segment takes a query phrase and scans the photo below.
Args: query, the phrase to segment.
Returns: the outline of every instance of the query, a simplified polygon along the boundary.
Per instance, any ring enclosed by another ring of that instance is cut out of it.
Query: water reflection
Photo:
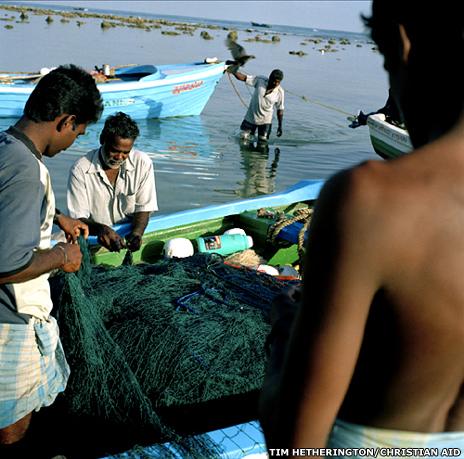
[[[217,173],[213,163],[218,154],[213,151],[209,137],[205,131],[201,117],[186,117],[184,118],[136,120],[141,132],[135,143],[135,148],[147,153],[154,163],[158,200],[160,211],[167,212],[187,208],[193,203],[199,202],[203,203],[209,196],[200,196],[203,187],[198,187],[199,181],[216,179]],[[45,159],[46,164],[50,171],[57,201],[57,205],[64,209],[66,208],[66,190],[69,171],[73,163],[90,150],[99,146],[99,136],[104,124],[104,118],[97,123],[89,126],[86,135],[79,138],[69,149],[52,159]]]
[[[211,146],[209,136],[205,133],[202,120],[200,116],[193,116],[191,117],[164,119],[152,119],[142,120],[138,122],[141,134],[137,142],[138,148],[146,152],[156,160],[164,159],[177,161],[190,160],[211,160],[216,156],[213,152]]]
[[[264,194],[269,194],[275,192],[275,182],[280,155],[280,150],[278,147],[270,148],[268,142],[240,142],[241,163],[241,167],[245,174],[244,180],[238,183],[241,186],[237,193],[240,197],[251,197]]]

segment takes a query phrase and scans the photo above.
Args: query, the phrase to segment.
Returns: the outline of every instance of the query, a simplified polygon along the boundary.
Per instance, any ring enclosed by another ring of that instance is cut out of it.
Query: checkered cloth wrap
[[[65,358],[59,335],[58,325],[52,316],[46,321],[31,318],[29,324],[0,324],[0,428],[6,427],[16,422],[32,411],[37,411],[42,407],[53,403],[57,395],[65,389],[70,370]]]

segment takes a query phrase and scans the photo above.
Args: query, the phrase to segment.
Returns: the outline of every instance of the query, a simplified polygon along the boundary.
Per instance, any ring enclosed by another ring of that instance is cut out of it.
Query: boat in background
[[[97,73],[97,86],[102,95],[104,107],[103,119],[119,111],[123,111],[134,119],[161,118],[184,116],[200,115],[222,76],[226,67],[224,63],[216,60],[207,58],[202,62],[168,65],[134,65],[115,67],[103,66],[103,72]],[[38,74],[28,73],[0,73],[0,118],[18,118],[22,115],[25,104],[36,83],[45,71]]]
[[[261,23],[251,22],[251,25],[255,27],[270,28],[271,26],[269,24]]]
[[[413,149],[408,132],[404,129],[391,123],[387,122],[384,114],[376,113],[378,114],[369,115],[367,119],[367,123],[369,130],[370,137],[373,148],[378,155],[385,159],[390,159],[398,157],[408,153]]]

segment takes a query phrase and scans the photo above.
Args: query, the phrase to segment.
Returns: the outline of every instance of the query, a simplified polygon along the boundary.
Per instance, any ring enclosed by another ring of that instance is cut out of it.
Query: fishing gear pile
[[[239,269],[225,264],[221,256],[210,254],[198,254],[184,259],[166,259],[154,264],[113,267],[92,266],[86,245],[80,241],[84,256],[80,272],[62,274],[63,287],[56,314],[67,359],[71,367],[71,376],[65,394],[66,405],[71,413],[96,416],[123,424],[155,428],[162,440],[177,441],[179,451],[189,451],[188,457],[216,457],[219,449],[204,437],[199,436],[182,439],[161,415],[170,408],[198,404],[261,389],[266,363],[264,344],[270,329],[270,309],[273,298],[285,287],[285,282],[247,268]],[[170,451],[162,451],[162,457],[169,457]]]

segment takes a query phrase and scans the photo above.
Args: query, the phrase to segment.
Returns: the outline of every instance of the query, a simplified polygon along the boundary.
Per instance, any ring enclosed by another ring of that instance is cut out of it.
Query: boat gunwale
[[[162,215],[155,215],[150,218],[144,234],[148,234],[152,232],[186,225],[200,221],[205,221],[225,217],[260,208],[289,205],[298,202],[316,200],[319,193],[325,181],[321,179],[315,179],[313,180],[303,180],[290,187],[282,192],[237,201],[207,206],[195,209],[190,209]],[[122,223],[124,224],[114,225],[113,229],[122,236],[129,234],[131,230],[131,223]],[[89,236],[88,241],[90,245],[99,245],[96,236]]]
[[[178,84],[201,79],[213,78],[222,75],[225,68],[225,63],[221,62],[216,64],[192,64],[200,67],[189,72],[161,76],[159,79],[144,81],[140,79],[128,82],[126,81],[110,81],[107,83],[98,83],[97,87],[101,93],[108,93],[135,90],[141,90]],[[36,85],[35,83],[2,83],[0,80],[0,91],[6,94],[29,94]],[[163,68],[172,68],[176,66],[184,66],[187,64],[173,64],[175,65],[155,66],[162,75]]]

